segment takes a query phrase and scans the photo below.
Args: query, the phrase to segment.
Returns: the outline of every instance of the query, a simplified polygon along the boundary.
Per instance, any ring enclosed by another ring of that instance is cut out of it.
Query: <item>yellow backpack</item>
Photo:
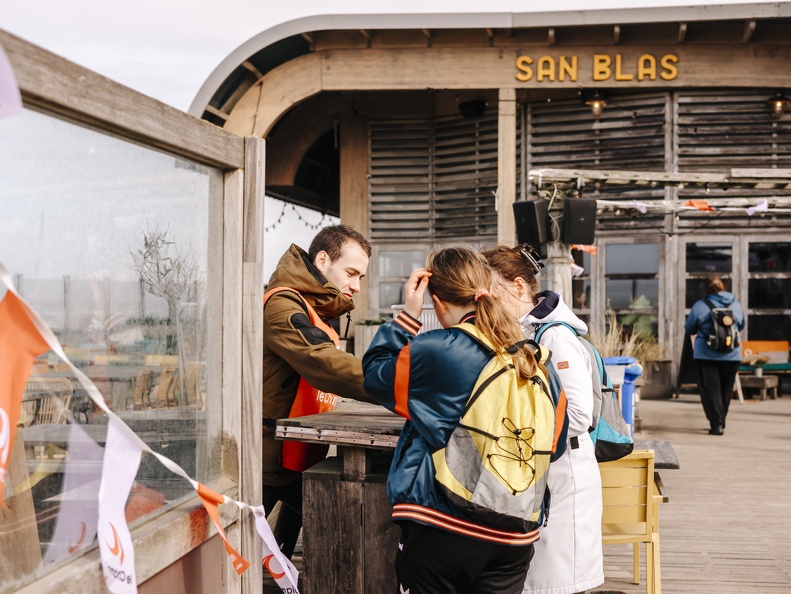
[[[474,520],[491,527],[511,531],[526,531],[536,528],[542,520],[550,458],[555,451],[566,416],[564,396],[559,404],[551,393],[549,380],[542,365],[529,381],[522,380],[517,376],[510,353],[496,354],[496,348],[473,324],[466,323],[455,326],[491,350],[494,356],[480,373],[457,426],[446,445],[433,453],[436,481],[449,500]],[[522,348],[531,348],[539,365],[548,359],[549,351],[536,345]]]

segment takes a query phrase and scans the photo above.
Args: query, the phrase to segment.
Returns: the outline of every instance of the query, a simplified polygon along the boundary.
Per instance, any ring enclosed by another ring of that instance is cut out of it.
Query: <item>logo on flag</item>
[[[273,579],[277,580],[285,576],[285,572],[276,572],[271,568],[270,564],[273,558],[274,558],[274,554],[269,554],[263,558],[263,565],[266,570],[270,573]]]
[[[81,533],[78,541],[74,544],[68,546],[68,550],[69,554],[73,553],[77,550],[84,544],[86,536],[86,524],[83,520],[81,523]]]
[[[112,554],[113,555],[119,558],[121,564],[123,565],[124,559],[124,552],[123,547],[118,537],[118,533],[115,527],[112,522],[108,522],[113,535],[113,545],[108,544],[109,549]]]

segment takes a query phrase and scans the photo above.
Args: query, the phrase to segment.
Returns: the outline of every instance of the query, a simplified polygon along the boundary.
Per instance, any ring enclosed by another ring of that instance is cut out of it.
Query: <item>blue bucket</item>
[[[642,375],[642,367],[637,364],[627,366],[624,372],[624,378],[621,390],[621,404],[623,416],[626,422],[630,427],[632,438],[634,435],[634,397],[635,383],[636,379]]]

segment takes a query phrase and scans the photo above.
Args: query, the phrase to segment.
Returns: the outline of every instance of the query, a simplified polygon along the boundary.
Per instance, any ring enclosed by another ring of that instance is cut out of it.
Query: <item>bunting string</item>
[[[222,539],[234,569],[240,575],[251,566],[229,543],[219,518],[218,504],[231,504],[253,513],[256,527],[262,542],[263,564],[284,592],[299,594],[297,570],[281,552],[266,520],[266,514],[262,505],[253,506],[218,493],[195,480],[177,463],[152,449],[119,417],[108,406],[103,396],[89,378],[67,358],[57,338],[30,305],[16,292],[10,273],[0,260],[0,280],[8,290],[0,304],[9,303],[21,306],[14,311],[15,317],[24,316],[30,320],[28,325],[16,319],[13,332],[7,331],[2,344],[9,351],[2,353],[9,357],[17,353],[13,348],[9,349],[9,339],[17,338],[18,351],[24,355],[46,352],[47,347],[67,365],[93,402],[107,415],[108,425],[98,497],[99,505],[99,516],[96,530],[105,581],[109,591],[115,594],[135,594],[137,590],[135,574],[133,544],[124,513],[126,502],[138,469],[142,452],[152,455],[167,469],[188,481],[197,493]],[[26,383],[31,370],[33,357],[29,357],[30,365],[19,365],[11,369],[12,380],[7,384],[0,384],[0,480],[0,503],[7,460]],[[94,538],[83,531],[82,537],[86,547]]]

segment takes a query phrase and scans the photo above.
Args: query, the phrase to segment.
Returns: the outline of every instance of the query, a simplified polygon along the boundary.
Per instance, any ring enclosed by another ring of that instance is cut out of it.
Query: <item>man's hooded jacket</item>
[[[268,485],[283,485],[298,477],[297,473],[283,469],[280,461],[282,442],[274,439],[274,420],[288,417],[295,398],[300,378],[303,378],[315,388],[341,396],[371,402],[362,387],[363,379],[361,360],[339,350],[324,331],[311,324],[301,298],[292,291],[282,291],[270,297],[264,308],[263,389],[263,484]],[[325,322],[338,317],[355,308],[354,304],[309,261],[308,254],[293,243],[280,260],[266,288],[286,287],[296,290]]]

